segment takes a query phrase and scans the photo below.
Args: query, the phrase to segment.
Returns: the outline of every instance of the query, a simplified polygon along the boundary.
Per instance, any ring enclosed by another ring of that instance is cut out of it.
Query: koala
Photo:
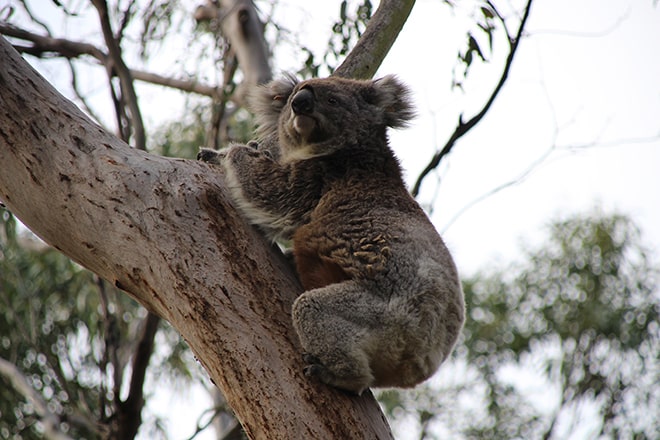
[[[404,127],[414,115],[407,88],[394,76],[386,76],[374,81],[336,78],[312,79],[300,82],[291,77],[259,87],[250,100],[258,125],[256,143],[232,146],[221,152],[201,150],[199,159],[221,166],[236,205],[242,214],[274,241],[290,240],[297,273],[305,290],[293,303],[292,320],[304,352],[304,373],[325,383],[359,395],[368,387],[412,387],[430,377],[451,352],[464,322],[464,299],[456,267],[445,245],[426,215],[406,189],[400,165],[388,144],[387,128]]]

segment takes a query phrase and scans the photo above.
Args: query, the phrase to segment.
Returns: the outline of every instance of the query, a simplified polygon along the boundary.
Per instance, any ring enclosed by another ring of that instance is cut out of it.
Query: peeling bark
[[[82,265],[129,293],[147,308],[170,322],[183,336],[216,385],[221,389],[251,439],[338,438],[391,438],[389,427],[372,394],[354,398],[303,376],[301,354],[290,317],[291,304],[302,289],[286,262],[256,231],[245,224],[228,201],[220,172],[205,163],[155,156],[131,148],[87,119],[73,104],[62,97],[22,59],[5,39],[0,40],[0,199],[37,235]]]

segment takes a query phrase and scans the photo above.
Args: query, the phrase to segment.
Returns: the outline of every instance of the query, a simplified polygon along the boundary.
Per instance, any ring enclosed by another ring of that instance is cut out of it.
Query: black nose
[[[312,113],[314,106],[314,98],[313,94],[310,90],[306,89],[302,89],[296,93],[292,100],[291,106],[295,114],[299,115]]]

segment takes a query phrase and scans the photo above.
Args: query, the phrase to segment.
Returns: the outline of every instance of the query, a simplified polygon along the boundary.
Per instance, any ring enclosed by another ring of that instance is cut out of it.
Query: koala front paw
[[[197,160],[203,161],[209,163],[216,164],[220,164],[226,155],[224,151],[223,152],[206,148],[201,148],[197,155]]]

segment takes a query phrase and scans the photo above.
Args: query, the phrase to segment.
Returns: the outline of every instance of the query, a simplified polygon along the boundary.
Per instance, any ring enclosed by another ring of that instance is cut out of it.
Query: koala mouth
[[[296,115],[293,120],[293,127],[296,132],[301,136],[301,138],[306,140],[309,139],[312,133],[316,126],[316,122],[315,119],[307,115]]]

